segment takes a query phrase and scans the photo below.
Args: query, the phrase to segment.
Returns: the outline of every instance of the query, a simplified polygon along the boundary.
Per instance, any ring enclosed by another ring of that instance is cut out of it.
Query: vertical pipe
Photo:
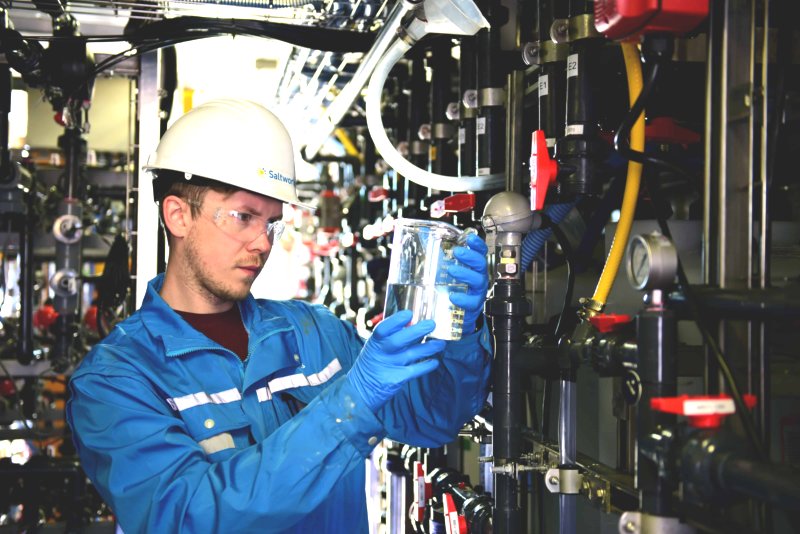
[[[476,121],[477,145],[477,175],[481,176],[505,172],[505,118],[504,107],[506,98],[504,89],[505,77],[500,45],[500,28],[505,22],[505,9],[498,0],[482,0],[478,3],[483,14],[491,24],[490,28],[481,30],[477,35],[477,57],[478,99],[479,109]]]
[[[524,320],[530,312],[530,304],[525,296],[524,285],[520,275],[519,263],[522,235],[514,232],[497,233],[495,248],[496,274],[492,297],[486,304],[487,315],[492,318],[492,327],[495,343],[495,357],[493,369],[493,452],[495,471],[494,487],[493,532],[497,534],[517,534],[521,532],[522,518],[518,495],[518,482],[514,471],[520,455],[520,419],[521,391],[519,374],[513,371],[512,358],[522,345]],[[515,260],[516,268],[510,268],[501,261],[510,259]],[[510,472],[503,469],[510,468]]]
[[[641,443],[653,433],[663,428],[673,428],[678,420],[675,415],[652,411],[650,407],[650,400],[655,397],[671,397],[677,395],[677,321],[674,312],[664,307],[661,301],[661,292],[657,290],[652,292],[650,301],[643,311],[637,316],[637,341],[639,360],[637,369],[642,381],[642,394],[637,406],[637,457],[636,486],[640,493],[640,510],[644,513],[661,516],[671,516],[671,496],[676,487],[674,483],[659,476],[658,466],[643,454]]]
[[[562,379],[560,383],[560,397],[558,435],[559,447],[559,465],[565,467],[575,465],[577,455],[576,435],[577,425],[577,388],[574,379]],[[559,497],[559,509],[560,515],[559,534],[576,534],[576,501],[577,495],[561,493]]]
[[[452,79],[454,71],[454,62],[452,56],[452,44],[449,35],[438,39],[431,45],[431,56],[430,65],[432,70],[431,91],[431,145],[430,150],[431,170],[435,173],[450,176],[456,174],[457,162],[451,143],[453,136],[453,126],[447,116],[447,108],[452,99]]]
[[[468,36],[461,39],[459,83],[460,101],[460,116],[458,137],[459,149],[459,176],[477,176],[476,133],[477,97],[476,59],[476,45],[474,37]]]
[[[429,144],[427,140],[420,139],[418,134],[422,126],[429,121],[428,108],[428,83],[426,79],[425,62],[425,47],[417,46],[418,50],[412,57],[411,88],[410,119],[409,123],[410,131],[410,160],[417,166],[424,169],[428,168]],[[426,189],[415,183],[407,181],[407,195],[410,208],[417,209],[422,205],[422,201],[426,194]]]

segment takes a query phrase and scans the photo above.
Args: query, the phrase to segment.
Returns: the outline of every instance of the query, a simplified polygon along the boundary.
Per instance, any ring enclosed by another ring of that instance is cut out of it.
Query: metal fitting
[[[454,121],[460,119],[460,106],[458,102],[452,102],[447,105],[445,114],[448,120]]]
[[[618,530],[619,534],[693,534],[696,532],[694,528],[682,522],[676,517],[658,516],[647,514],[637,511],[627,511],[622,514],[618,524]]]
[[[522,56],[523,62],[527,65],[539,65],[566,60],[569,50],[567,43],[558,43],[549,40],[541,42],[531,42],[525,43],[522,49]]]
[[[432,130],[432,139],[451,139],[455,132],[454,125],[447,123],[434,123]]]
[[[570,494],[578,494],[583,484],[583,476],[577,468],[550,468],[545,475],[545,483],[548,489],[551,493]]]
[[[462,99],[462,103],[466,109],[477,109],[478,105],[478,93],[476,89],[469,89],[464,92]]]
[[[579,302],[582,306],[581,310],[577,313],[581,319],[581,320],[586,321],[592,317],[602,312],[604,308],[604,304],[597,301],[593,299],[581,298],[580,297]]]
[[[478,94],[478,102],[480,107],[503,106],[505,105],[506,95],[504,88],[482,88]]]

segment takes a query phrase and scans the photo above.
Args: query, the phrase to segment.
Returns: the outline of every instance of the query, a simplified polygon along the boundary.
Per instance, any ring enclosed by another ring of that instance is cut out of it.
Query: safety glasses
[[[259,216],[246,212],[222,207],[218,207],[213,210],[212,215],[208,216],[223,233],[243,243],[249,243],[258,238],[261,234],[266,233],[268,238],[271,243],[280,238],[285,228],[285,222],[282,220],[270,221],[264,217]],[[187,201],[191,204],[200,207],[199,202]]]

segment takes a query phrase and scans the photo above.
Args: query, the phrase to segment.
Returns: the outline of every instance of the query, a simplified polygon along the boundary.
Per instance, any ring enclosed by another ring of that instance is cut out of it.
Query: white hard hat
[[[288,130],[273,113],[255,102],[238,100],[215,100],[196,107],[178,119],[166,132],[161,139],[155,153],[150,156],[143,170],[152,171],[167,170],[182,173],[187,180],[198,177],[220,182],[308,209],[316,208],[300,203],[296,192],[295,178],[294,151]]]

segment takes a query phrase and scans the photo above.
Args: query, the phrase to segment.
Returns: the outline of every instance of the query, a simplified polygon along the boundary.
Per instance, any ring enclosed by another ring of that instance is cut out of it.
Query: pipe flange
[[[478,103],[480,107],[505,106],[506,94],[504,88],[482,88],[478,94]]]
[[[570,468],[558,467],[549,469],[545,475],[545,483],[548,490],[552,493],[578,495],[583,483],[583,476],[577,468]]]
[[[619,534],[693,534],[696,532],[694,528],[682,522],[676,517],[659,516],[647,514],[637,511],[627,511],[622,514],[618,524],[618,530]]]

